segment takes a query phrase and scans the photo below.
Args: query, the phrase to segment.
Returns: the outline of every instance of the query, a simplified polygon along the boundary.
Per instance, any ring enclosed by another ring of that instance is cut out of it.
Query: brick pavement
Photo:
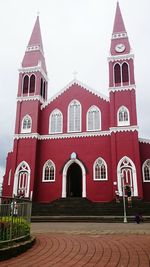
[[[0,262],[0,267],[35,267],[52,267],[50,266],[59,267],[72,267],[70,266],[79,267],[83,266],[92,267],[139,267],[150,267],[150,235],[148,232],[144,234],[142,232],[138,232],[136,228],[136,234],[134,233],[134,229],[131,225],[127,225],[130,230],[130,234],[123,230],[124,224],[117,224],[110,226],[108,230],[105,224],[103,226],[104,230],[103,234],[99,233],[93,233],[92,230],[93,224],[88,225],[84,224],[74,225],[68,224],[69,228],[68,233],[64,231],[65,225],[52,223],[55,230],[55,234],[52,230],[52,226],[51,224],[49,231],[45,224],[39,224],[39,232],[37,226],[33,225],[32,230],[37,238],[37,242],[31,249],[15,258],[2,262]],[[119,226],[122,230],[122,233],[117,233]],[[95,224],[95,228],[102,227],[102,225]],[[149,225],[143,225],[143,227],[148,229]],[[134,227],[141,227],[142,226],[134,225]],[[116,227],[116,234],[114,230]],[[112,235],[112,228],[114,232]],[[89,229],[91,226],[91,232]]]

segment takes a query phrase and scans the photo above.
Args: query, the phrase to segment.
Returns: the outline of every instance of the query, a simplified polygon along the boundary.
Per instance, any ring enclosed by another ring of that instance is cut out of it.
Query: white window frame
[[[86,127],[87,131],[97,131],[101,130],[101,112],[99,108],[96,106],[94,105],[90,107],[87,112],[86,117]],[[96,129],[95,124],[96,120],[95,119],[95,114],[93,114],[92,122],[93,126],[92,124],[92,129],[89,129],[89,112],[91,112],[92,108],[94,112],[94,108],[96,112],[96,109],[99,113],[99,128]]]
[[[124,106],[122,106],[118,109],[117,114],[117,125],[120,126],[129,126],[130,124],[130,114],[128,108]],[[119,113],[120,113],[123,108],[125,112],[126,111],[128,116],[128,120],[126,121],[120,121],[119,118]]]
[[[93,180],[96,181],[107,181],[108,179],[108,174],[107,165],[104,159],[100,157],[96,159],[93,165]],[[95,167],[99,160],[100,162],[101,160],[101,166],[103,164],[105,167],[106,177],[107,178],[103,179],[102,178],[96,179],[96,174]]]
[[[62,133],[63,131],[63,117],[62,112],[58,109],[56,109],[52,111],[49,118],[49,134],[51,134]],[[52,116],[58,114],[60,114],[61,116],[60,121],[61,119],[61,124],[60,131],[58,131],[58,127],[57,123],[58,125],[58,120],[55,119],[55,122],[56,126],[55,124],[55,129],[53,132],[51,128],[52,124]]]
[[[81,128],[82,120],[81,121],[82,115],[82,108],[81,104],[78,100],[74,99],[75,100],[72,100],[68,106],[68,116],[67,131],[70,132],[81,132]],[[75,126],[76,126],[75,123],[75,118],[74,116],[73,126],[73,130],[70,130],[70,106],[74,104],[75,101],[77,105],[78,103],[80,107],[80,112],[79,125],[79,129],[76,129]]]
[[[55,178],[56,170],[55,165],[53,161],[49,159],[49,160],[46,161],[43,167],[42,180],[42,182],[45,182],[43,183],[48,182],[55,182]],[[48,165],[48,164],[52,165],[49,167],[53,166],[54,170],[54,179],[52,180],[45,180],[45,169]]]
[[[149,170],[149,177],[150,175],[150,159],[149,159],[145,160],[145,161],[142,166],[143,182],[147,182],[145,183],[149,182],[148,183],[150,182],[150,178],[149,180],[147,180],[145,178],[144,168],[147,166]],[[148,164],[149,164],[149,165],[148,166]]]
[[[32,119],[30,115],[26,114],[23,118],[22,120],[21,127],[21,133],[31,133],[32,127]],[[31,127],[29,128],[24,129],[23,127],[24,121],[25,120],[27,119],[30,120]]]

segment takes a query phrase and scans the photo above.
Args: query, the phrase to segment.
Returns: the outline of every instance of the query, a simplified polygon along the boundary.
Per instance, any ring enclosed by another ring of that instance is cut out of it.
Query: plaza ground
[[[52,267],[50,266],[59,267],[69,267],[73,266],[78,267],[84,266],[91,267],[95,266],[100,267],[150,267],[150,225],[145,223],[140,224],[128,223],[53,223],[32,223],[32,235],[35,235],[37,239],[36,243],[31,249],[15,258],[1,262],[0,263],[0,267],[20,267],[18,266],[25,267]]]

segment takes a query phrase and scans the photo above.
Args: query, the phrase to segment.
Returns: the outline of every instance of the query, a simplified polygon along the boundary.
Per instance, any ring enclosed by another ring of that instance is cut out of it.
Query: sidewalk
[[[0,263],[0,267],[42,267],[40,266],[47,267],[82,267],[80,266],[89,267],[146,267],[150,266],[150,225],[145,223],[139,225],[131,223],[124,224],[118,223],[113,224],[109,223],[36,223],[32,223],[32,234],[36,236],[37,240],[35,245],[31,249],[15,258]]]
[[[45,223],[32,223],[31,231],[33,234],[36,233],[43,233],[47,232],[52,233],[56,233],[85,234],[149,234],[150,236],[150,223],[143,223],[139,224],[133,223],[96,223],[80,222],[76,223],[62,222],[49,222]]]

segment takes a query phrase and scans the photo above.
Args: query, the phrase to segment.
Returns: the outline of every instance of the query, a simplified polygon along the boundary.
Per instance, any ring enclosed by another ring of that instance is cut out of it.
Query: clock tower
[[[132,52],[129,40],[120,9],[119,2],[117,2],[117,5],[114,23],[111,41],[110,51],[110,55],[108,59],[109,69],[109,84],[110,106],[110,127],[111,135],[112,157],[112,169],[114,180],[114,184],[118,184],[118,188],[114,188],[114,190],[121,190],[121,179],[122,173],[117,173],[118,166],[120,159],[125,159],[126,164],[128,163],[132,165],[134,164],[135,171],[134,178],[134,191],[131,195],[136,196],[141,195],[141,176],[139,167],[140,165],[139,149],[138,140],[138,128],[137,124],[136,103],[136,93],[135,95],[136,88],[134,76],[134,56]],[[128,182],[132,180],[131,178],[127,178]],[[133,185],[133,180],[131,184],[131,188]],[[139,180],[136,179],[140,176]]]

